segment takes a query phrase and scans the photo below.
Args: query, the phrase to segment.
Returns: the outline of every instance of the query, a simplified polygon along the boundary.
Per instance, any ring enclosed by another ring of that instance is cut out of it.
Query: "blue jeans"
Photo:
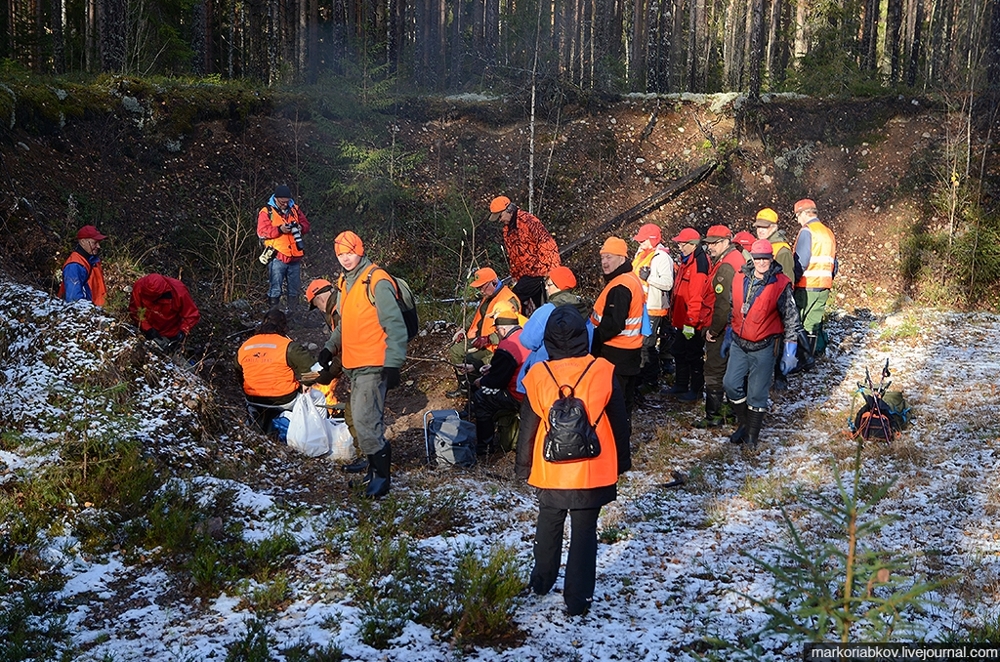
[[[727,396],[730,402],[737,403],[745,399],[748,406],[763,410],[767,408],[770,388],[773,380],[775,360],[775,343],[771,344],[761,350],[746,352],[733,342],[729,350],[729,356],[723,384]]]
[[[283,285],[287,279],[286,291],[288,304],[290,307],[299,296],[301,283],[301,262],[285,263],[276,257],[268,264],[269,280],[268,298],[281,298]]]

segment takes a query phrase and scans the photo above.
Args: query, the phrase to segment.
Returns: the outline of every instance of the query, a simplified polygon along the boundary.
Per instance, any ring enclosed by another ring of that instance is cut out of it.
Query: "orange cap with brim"
[[[314,307],[313,300],[319,294],[326,292],[332,291],[332,286],[331,282],[325,279],[313,279],[306,288],[305,295],[306,299],[309,304],[310,309]]]
[[[490,283],[498,280],[498,277],[496,273],[492,268],[485,267],[478,269],[475,273],[475,279],[470,284],[471,287],[478,288]]]

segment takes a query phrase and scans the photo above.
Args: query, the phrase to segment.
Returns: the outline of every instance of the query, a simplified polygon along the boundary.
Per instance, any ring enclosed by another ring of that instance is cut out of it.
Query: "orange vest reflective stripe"
[[[295,391],[299,385],[294,372],[287,364],[287,350],[291,340],[284,336],[276,334],[258,334],[245,342],[238,351],[238,362],[243,369],[244,381],[244,391],[248,396],[265,397],[278,397],[287,395]]]
[[[360,273],[349,291],[347,291],[346,280],[342,274],[338,282],[338,310],[340,317],[342,340],[342,364],[345,369],[383,366],[387,347],[387,335],[379,320],[376,306],[373,302],[375,285],[382,280],[389,280],[387,272],[372,263]],[[373,298],[369,300],[368,291],[370,287]]]
[[[665,250],[658,247],[654,247],[646,250],[638,254],[633,263],[633,272],[639,278],[641,283],[645,301],[648,301],[648,281],[641,278],[640,273],[640,269],[644,267],[651,267],[651,262],[659,251],[668,256],[670,255]],[[652,317],[666,316],[668,312],[667,308],[649,309],[648,314]]]
[[[98,306],[104,306],[106,302],[107,292],[103,275],[103,270],[100,261],[95,265],[92,266],[82,255],[75,251],[72,251],[64,263],[63,268],[70,263],[76,263],[81,265],[87,270],[88,276],[88,286],[91,292],[91,299],[92,303]],[[61,299],[65,299],[65,283],[61,283],[57,296]]]
[[[528,371],[523,381],[527,397],[533,410],[541,419],[535,437],[532,455],[532,464],[528,484],[545,489],[588,489],[608,486],[617,483],[617,449],[608,416],[602,415],[611,396],[614,368],[606,359],[587,356],[545,362],[553,373],[551,377],[543,364],[536,364]],[[590,363],[594,362],[575,389],[575,396],[584,401],[591,424],[596,423],[596,429],[602,452],[595,458],[567,463],[551,463],[542,458],[549,410],[558,397],[560,385],[573,386]]]
[[[520,301],[508,286],[504,285],[485,304],[481,302],[477,309],[467,332],[467,338],[472,339],[479,337],[487,337],[496,332],[495,321],[491,314],[498,303],[505,301],[510,304],[520,313]],[[488,345],[487,349],[494,352],[497,345]]]
[[[641,332],[643,307],[645,299],[641,281],[635,273],[630,272],[618,275],[607,284],[595,303],[591,316],[591,320],[595,327],[599,325],[603,315],[607,297],[609,291],[620,284],[626,287],[631,291],[630,306],[625,326],[621,333],[605,342],[605,345],[622,349],[641,349],[643,338]]]
[[[809,263],[794,286],[801,289],[831,289],[833,282],[833,272],[836,254],[836,240],[831,230],[817,220],[807,224],[811,240],[810,244],[811,254]]]
[[[273,239],[266,239],[263,243],[267,246],[271,246],[284,255],[294,257],[301,257],[305,254],[297,246],[293,235],[284,233]],[[287,219],[276,213],[272,207],[266,206],[262,210],[267,210],[272,227],[278,227],[284,224]],[[291,210],[295,208],[294,204],[290,209],[289,216],[294,219],[298,219],[298,215],[292,216]]]

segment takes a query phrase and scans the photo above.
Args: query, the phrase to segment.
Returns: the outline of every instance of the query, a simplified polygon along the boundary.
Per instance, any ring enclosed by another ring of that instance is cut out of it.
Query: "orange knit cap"
[[[337,236],[334,242],[335,253],[337,256],[348,253],[352,253],[359,256],[364,255],[364,246],[362,241],[358,235],[352,231],[344,231]]]

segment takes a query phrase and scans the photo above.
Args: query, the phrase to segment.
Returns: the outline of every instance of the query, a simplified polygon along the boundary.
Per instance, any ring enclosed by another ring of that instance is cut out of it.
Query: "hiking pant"
[[[496,418],[503,413],[510,412],[516,413],[520,411],[521,403],[516,400],[507,389],[503,389],[488,394],[485,389],[479,388],[472,394],[472,410],[476,420],[477,442],[480,448],[494,439],[496,426]]]
[[[286,285],[287,303],[290,308],[295,304],[300,293],[301,279],[301,262],[285,263],[276,257],[268,264],[269,281],[268,298],[281,298],[283,285]]]
[[[792,294],[799,310],[803,326],[807,334],[819,336],[830,291],[826,290],[817,290],[795,289]]]
[[[649,386],[655,389],[658,385],[660,372],[660,358],[657,348],[661,328],[665,318],[661,316],[650,316],[651,334],[643,337],[641,366],[637,381],[639,387]]]
[[[704,390],[704,332],[698,329],[690,340],[684,337],[682,329],[675,329],[672,351],[675,359],[675,386],[685,387],[689,392],[700,393]]]
[[[570,544],[566,565],[563,595],[567,607],[571,612],[580,613],[586,609],[592,600],[596,581],[597,525],[600,508],[565,510],[540,504],[534,546],[534,565],[530,577],[530,585],[535,594],[546,595],[554,585],[559,571],[565,519],[568,511],[571,520]]]
[[[748,352],[740,348],[736,342],[731,345],[724,380],[725,393],[731,403],[739,403],[745,399],[748,406],[763,410],[767,408],[769,395],[774,373],[775,349],[778,343],[776,341],[762,349]]]
[[[350,406],[357,442],[362,452],[367,455],[373,455],[381,451],[385,444],[383,415],[386,392],[386,382],[380,372],[360,373],[352,371],[350,378]]]
[[[721,351],[724,334],[712,342],[705,342],[705,349],[704,376],[704,387],[706,392],[721,392],[723,389],[723,381],[726,371],[728,360],[728,351],[726,357],[721,356]]]
[[[510,290],[519,298],[521,306],[521,313],[526,316],[530,316],[532,312],[542,305],[545,292],[544,284],[545,276],[522,276]]]
[[[476,349],[472,347],[469,340],[464,340],[449,347],[449,359],[452,364],[456,366],[465,363],[472,364],[475,368],[477,372],[484,364],[488,363],[492,356],[492,352],[487,349]],[[474,380],[479,375],[477,374],[470,377]]]

